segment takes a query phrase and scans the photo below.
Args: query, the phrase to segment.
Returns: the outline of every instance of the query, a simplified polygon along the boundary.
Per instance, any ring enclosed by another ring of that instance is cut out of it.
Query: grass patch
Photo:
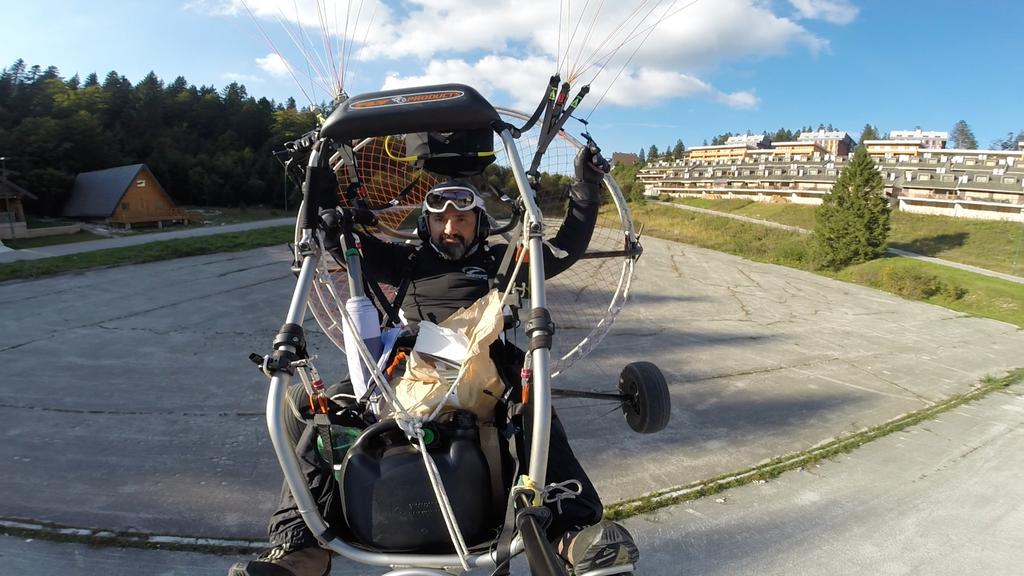
[[[264,246],[283,245],[293,240],[293,228],[289,226],[276,227],[199,237],[160,241],[134,246],[109,249],[57,257],[0,264],[0,281],[22,278],[32,278],[93,268],[119,266],[216,253],[242,251]]]
[[[700,246],[741,256],[753,260],[810,270],[815,268],[810,246],[805,236],[795,232],[766,227],[751,223],[683,210],[669,210],[657,205],[631,205],[633,219],[645,225],[645,233],[661,238]]]
[[[741,215],[757,218],[810,230],[815,228],[815,212],[816,206],[796,204],[753,202],[734,213]]]
[[[262,206],[227,207],[199,207],[183,206],[184,209],[202,214],[203,218],[202,226],[215,226],[225,224],[232,224],[289,217],[294,217],[297,206],[293,206],[291,211],[286,212],[282,208]]]
[[[815,224],[814,210],[815,206],[785,203],[770,203],[739,199],[729,199],[713,200],[698,198],[678,198],[675,202],[691,206],[745,216],[812,230]]]
[[[893,211],[891,217],[890,246],[925,255],[1024,277],[1024,224],[1004,221],[986,221]],[[768,203],[739,199],[712,200],[699,198],[673,198],[672,202],[718,211],[751,217],[813,230],[815,223],[814,213],[817,206],[783,203]]]
[[[76,224],[77,221],[68,219],[60,218],[35,216],[30,214],[26,214],[25,218],[28,228],[41,228]]]
[[[645,206],[632,205],[634,219],[645,224],[645,233],[665,239],[699,246],[740,256],[752,260],[796,268],[879,289],[910,299],[924,301],[969,314],[998,320],[1024,327],[1024,285],[943,266],[901,257],[890,257],[850,267],[835,273],[819,271],[811,244],[805,235],[712,215],[669,209],[653,204]]]
[[[61,244],[65,244],[104,239],[105,237],[84,230],[73,234],[66,234],[33,238],[16,239],[4,240],[4,245],[16,250],[43,247]]]
[[[726,212],[734,212],[747,206],[755,202],[751,200],[739,199],[714,199],[696,198],[678,197],[680,198],[668,197],[669,201],[705,209]]]
[[[849,267],[834,276],[839,279],[869,286],[899,295],[905,298],[927,302],[969,314],[1004,321],[1024,328],[1024,285],[926,262],[900,257],[889,257]]]
[[[1024,380],[1024,369],[1018,369],[1001,378],[987,378],[975,389],[909,413],[882,424],[835,439],[810,449],[776,458],[759,465],[706,480],[648,494],[637,498],[620,501],[608,505],[605,510],[605,519],[618,520],[688,501],[694,500],[753,482],[773,479],[785,472],[802,468],[853,450],[869,442],[906,429],[962,405],[982,398],[990,393],[1003,390]]]
[[[1024,223],[970,220],[893,211],[891,218],[890,246],[926,255],[1020,276],[1024,276]]]
[[[266,546],[264,542],[198,537],[150,534],[139,532],[106,530],[68,526],[35,520],[7,519],[0,519],[0,535],[29,539],[37,539],[55,542],[83,544],[92,547],[105,547],[151,549],[230,555],[244,555]]]

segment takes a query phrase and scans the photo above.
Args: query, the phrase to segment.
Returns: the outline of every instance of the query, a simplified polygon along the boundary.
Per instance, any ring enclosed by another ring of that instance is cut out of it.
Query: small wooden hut
[[[129,229],[134,225],[148,224],[160,227],[165,223],[186,223],[197,218],[188,211],[178,208],[144,163],[81,173],[77,176],[69,199],[64,208],[64,217],[91,220],[101,220],[109,224],[122,226]]]

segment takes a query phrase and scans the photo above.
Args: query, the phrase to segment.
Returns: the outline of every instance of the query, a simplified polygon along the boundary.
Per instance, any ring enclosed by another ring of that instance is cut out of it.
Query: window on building
[[[1003,179],[1003,183],[1012,184],[1016,183],[1016,178],[1012,177],[1004,177]]]
[[[990,182],[989,181],[989,176],[987,175],[977,175],[975,178],[975,182],[984,183]]]
[[[140,179],[135,182],[136,187],[146,187],[146,180],[144,179]]]

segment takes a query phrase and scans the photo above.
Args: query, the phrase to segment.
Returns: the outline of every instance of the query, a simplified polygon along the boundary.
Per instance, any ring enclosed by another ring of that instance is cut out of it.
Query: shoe
[[[622,526],[614,522],[606,520],[582,530],[574,538],[569,547],[569,557],[572,561],[572,574],[579,576],[594,570],[622,566],[635,565],[639,559],[639,552],[629,532]]]
[[[228,572],[228,576],[328,576],[331,569],[331,555],[329,551],[318,546],[309,546],[292,550],[285,545],[279,545],[260,554],[255,561],[241,562],[234,564]]]

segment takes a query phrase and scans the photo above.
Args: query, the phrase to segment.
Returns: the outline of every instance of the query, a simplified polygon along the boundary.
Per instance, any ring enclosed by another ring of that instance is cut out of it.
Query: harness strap
[[[530,130],[540,117],[543,112],[550,107],[549,103],[553,103],[553,98],[549,98],[548,94],[554,92],[557,88],[560,78],[558,74],[554,74],[549,80],[549,84],[544,96],[539,103],[533,114],[527,122],[522,127],[518,129],[521,132],[526,132]]]
[[[322,448],[321,455],[326,461],[329,467],[333,470],[334,462],[333,446],[330,429],[331,423],[328,414],[317,411],[314,415],[313,422],[321,442]]]
[[[405,297],[411,282],[411,276],[420,253],[423,248],[422,245],[411,252],[407,259],[401,275],[402,279],[401,284],[398,286],[396,294],[392,304],[396,310],[400,310]]]
[[[496,543],[495,558],[497,568],[491,576],[508,576],[509,572],[508,561],[511,557],[512,544],[516,530],[516,505],[515,501],[516,491],[511,489],[507,502],[502,528]],[[519,478],[519,469],[518,448],[514,424],[510,418],[502,434],[506,438],[509,452],[513,465],[512,478]]]
[[[515,252],[515,247],[519,245],[519,241],[514,244],[510,243],[506,245],[506,249],[493,281],[492,287],[500,290],[504,289],[504,285],[512,280],[508,276]],[[512,237],[516,238],[521,235],[522,221],[512,230]]]

